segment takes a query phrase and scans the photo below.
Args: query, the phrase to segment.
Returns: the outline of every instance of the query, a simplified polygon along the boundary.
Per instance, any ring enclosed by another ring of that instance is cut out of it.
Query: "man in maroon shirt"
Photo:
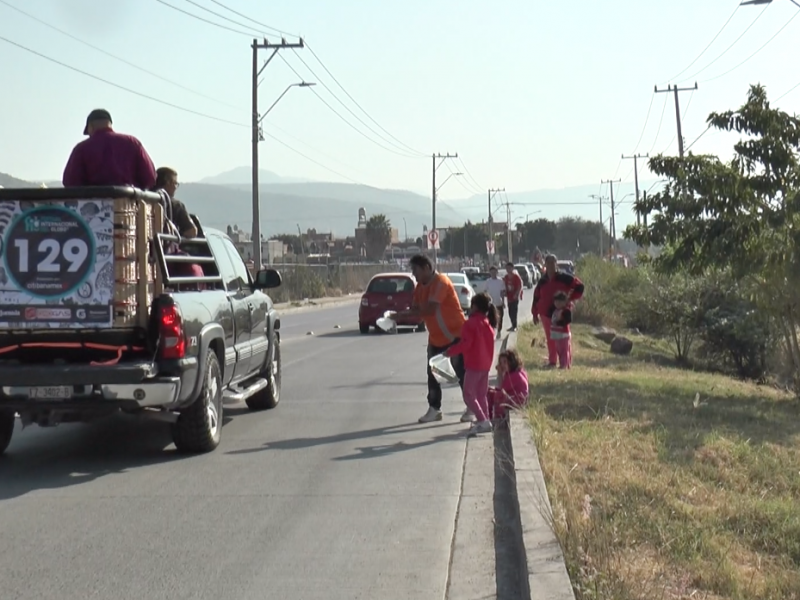
[[[156,182],[156,174],[153,162],[140,141],[133,136],[117,133],[111,128],[112,120],[108,111],[103,109],[94,109],[87,118],[84,134],[90,137],[77,144],[73,150],[63,173],[62,183],[66,187],[91,186],[132,186],[144,190],[152,189]]]
[[[520,275],[516,272],[514,264],[511,262],[506,263],[506,275],[502,278],[505,285],[505,294],[511,326],[508,331],[516,331],[517,327],[518,306],[523,294],[523,283]]]

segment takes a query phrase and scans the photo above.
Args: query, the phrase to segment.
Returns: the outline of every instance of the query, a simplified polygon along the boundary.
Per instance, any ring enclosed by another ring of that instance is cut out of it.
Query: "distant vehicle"
[[[570,275],[574,275],[575,269],[574,263],[569,260],[560,260],[556,262],[559,270],[563,271],[570,274]]]
[[[526,262],[525,264],[528,268],[532,275],[533,283],[535,287],[541,277],[541,273],[538,268],[535,264],[530,262]]]
[[[384,273],[376,275],[371,279],[362,297],[358,316],[360,333],[365,334],[369,333],[371,327],[376,327],[376,322],[387,311],[399,312],[409,309],[412,304],[413,294],[416,284],[414,277],[408,273],[399,272],[395,273]],[[398,327],[413,327],[424,332],[425,326],[420,317],[410,318],[406,317],[397,319]]]
[[[534,280],[534,276],[527,265],[523,263],[515,264],[514,267],[517,272],[520,276],[523,282],[524,287],[528,289],[532,289],[535,285]]]
[[[446,273],[445,275],[451,280],[458,294],[461,306],[465,313],[468,313],[470,309],[472,299],[476,294],[476,293],[466,274],[462,273]]]
[[[472,272],[466,274],[476,294],[484,292],[486,287],[486,281],[491,277],[490,273],[486,272]]]
[[[461,272],[465,274],[476,273],[480,272],[480,271],[479,267],[469,266],[461,268]]]

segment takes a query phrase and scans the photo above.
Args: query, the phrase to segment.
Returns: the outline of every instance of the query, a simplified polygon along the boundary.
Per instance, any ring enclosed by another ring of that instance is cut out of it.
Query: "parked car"
[[[199,236],[190,240],[158,233],[148,240],[140,226],[123,221],[132,204],[143,224],[148,219],[146,206],[160,203],[160,196],[126,187],[76,187],[72,188],[10,189],[0,190],[0,206],[8,214],[18,214],[21,227],[13,225],[5,231],[6,242],[13,238],[21,248],[30,242],[31,231],[58,247],[59,241],[85,252],[63,253],[71,268],[53,271],[46,260],[24,269],[27,279],[9,279],[0,294],[4,306],[0,319],[0,453],[10,444],[17,412],[22,425],[56,426],[61,423],[85,422],[121,411],[172,424],[172,441],[181,452],[203,453],[217,448],[223,430],[223,403],[245,402],[252,411],[274,408],[279,403],[281,387],[280,317],[265,290],[281,286],[281,275],[273,269],[260,270],[253,278],[232,242],[223,232],[204,228],[193,215]],[[143,259],[147,277],[115,281],[114,266],[122,273],[126,263],[114,264],[112,253],[134,247],[130,256]],[[139,246],[118,244],[117,249],[91,257],[85,253],[86,246],[109,248],[107,240],[120,231],[123,238],[130,236]],[[69,223],[73,227],[31,230],[25,225],[31,212],[42,219],[37,226],[47,228],[49,223]],[[37,281],[56,282],[40,294],[30,294],[28,285]],[[195,265],[201,274],[187,275],[183,266]],[[148,241],[154,262],[153,270],[147,269]],[[165,247],[177,244],[184,253],[166,252]],[[19,298],[25,303],[9,306],[6,298]]]
[[[534,280],[534,276],[527,265],[523,263],[515,264],[514,267],[517,272],[520,276],[523,282],[523,286],[528,289],[532,289],[535,284]]]
[[[476,273],[480,271],[479,267],[469,266],[467,267],[463,267],[461,268],[461,272],[465,274]]]
[[[387,311],[404,311],[411,307],[416,281],[410,273],[395,272],[397,273],[384,273],[376,275],[371,279],[362,297],[359,309],[359,329],[362,334],[368,334],[371,327],[376,327],[376,322]],[[425,329],[424,323],[421,318],[406,317],[397,319],[397,327],[414,327],[421,331]]]
[[[466,274],[476,294],[484,292],[486,287],[486,281],[491,277],[490,273],[486,272],[470,272]]]
[[[528,268],[532,275],[533,286],[535,286],[538,282],[541,277],[541,273],[535,264],[530,262],[526,262],[525,264]]]
[[[567,260],[560,260],[556,262],[559,270],[563,271],[570,274],[570,275],[574,275],[575,271],[575,267],[573,261]]]
[[[445,275],[451,280],[458,294],[461,306],[465,313],[468,313],[470,309],[472,299],[476,294],[476,293],[466,274],[462,273],[446,273]]]

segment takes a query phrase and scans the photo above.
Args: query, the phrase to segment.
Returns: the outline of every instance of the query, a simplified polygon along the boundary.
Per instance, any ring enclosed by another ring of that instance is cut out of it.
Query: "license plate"
[[[73,393],[72,386],[50,386],[48,387],[35,387],[29,388],[29,398],[34,399],[46,400],[49,399],[68,399],[72,397]]]

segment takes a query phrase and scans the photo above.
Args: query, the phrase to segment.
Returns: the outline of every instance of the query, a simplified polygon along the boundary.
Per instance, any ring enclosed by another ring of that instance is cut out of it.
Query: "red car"
[[[383,273],[373,277],[370,281],[361,301],[359,309],[359,329],[362,334],[367,334],[371,327],[375,326],[377,319],[381,318],[386,311],[402,311],[410,308],[416,283],[412,275],[405,273]],[[421,331],[425,328],[422,318],[416,317],[414,318],[402,318],[397,321],[398,327],[414,327]]]

